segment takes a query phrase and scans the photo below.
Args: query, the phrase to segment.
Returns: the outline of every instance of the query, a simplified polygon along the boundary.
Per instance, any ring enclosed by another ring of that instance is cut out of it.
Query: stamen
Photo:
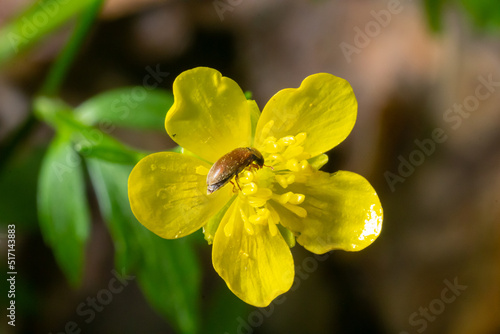
[[[268,188],[259,188],[255,196],[262,198],[268,199],[271,198],[272,194],[272,190]]]
[[[284,207],[291,211],[298,216],[302,218],[304,218],[307,216],[307,212],[304,208],[291,204],[287,203],[282,205],[284,206]]]
[[[263,140],[262,146],[258,148],[263,154],[266,166],[270,166],[274,168],[263,169],[249,168],[239,174],[238,183],[241,187],[240,195],[242,200],[240,212],[244,230],[251,236],[261,230],[255,228],[255,224],[268,227],[271,236],[276,236],[279,232],[278,226],[280,219],[279,215],[267,201],[272,199],[301,218],[307,217],[307,210],[300,206],[304,203],[306,195],[298,193],[288,192],[280,194],[274,193],[277,182],[284,189],[296,182],[306,182],[314,170],[307,160],[311,155],[304,151],[303,145],[308,135],[304,132],[300,133],[295,136],[285,136],[278,139],[272,136],[268,136],[275,122],[271,120],[264,127],[261,133]],[[231,217],[224,229],[226,236],[231,235],[235,218]]]
[[[268,218],[270,214],[270,211],[266,208],[256,209],[257,214],[265,219],[269,219]]]
[[[276,225],[272,220],[273,219],[268,219],[268,225],[271,236],[276,236],[278,232],[278,229]]]
[[[289,192],[288,192],[274,198],[276,200],[280,203],[283,204],[289,203],[291,204],[298,205],[304,202],[305,198],[305,195],[297,193]]]
[[[283,154],[286,159],[289,159],[294,158],[301,154],[304,150],[303,146],[289,146],[285,151]]]
[[[251,221],[244,221],[244,227],[248,234],[253,235],[254,233],[254,229],[251,223],[249,222]]]
[[[307,134],[304,132],[300,133],[295,136],[295,143],[296,145],[300,145],[304,142],[307,137]]]
[[[249,183],[244,185],[244,186],[242,189],[242,193],[247,196],[252,195],[258,192],[258,187],[256,183],[252,182]]]
[[[279,195],[279,199],[278,199],[281,204],[283,204],[287,203],[290,199],[290,198],[293,194],[292,192],[288,192],[284,194],[283,193],[280,197]]]
[[[263,151],[270,153],[276,153],[280,151],[281,149],[281,148],[276,142],[272,141],[269,141],[265,143],[265,147],[264,145]]]
[[[246,213],[244,211],[240,205],[240,209],[239,209],[241,217],[244,222],[247,222],[248,220]]]
[[[267,201],[267,199],[254,196],[250,196],[248,199],[248,201],[249,205],[255,208],[261,207],[265,205]]]
[[[248,170],[246,170],[240,174],[238,178],[239,178],[239,182],[245,184],[252,182],[254,177],[254,173]]]
[[[269,210],[266,208],[255,209],[256,214],[252,215],[249,217],[249,221],[254,224],[258,224],[262,225],[266,224],[270,214]]]
[[[310,166],[307,160],[303,159],[305,160],[300,161],[299,165],[299,169],[303,171],[309,170]]]
[[[281,154],[270,154],[266,160],[266,164],[267,163],[271,165],[275,165],[281,163],[283,163],[285,160]]]
[[[299,171],[298,162],[296,159],[289,159],[288,161],[287,159],[286,165],[287,169],[288,169],[295,172]]]
[[[253,215],[252,214],[249,218],[249,222],[250,222],[254,224],[260,224],[264,219],[263,217],[257,214]]]
[[[295,142],[295,137],[293,136],[288,136],[280,138],[278,142],[284,146],[288,146],[294,144]]]
[[[277,182],[282,186],[280,187],[287,188],[288,186],[287,177],[282,175],[275,175],[275,178]]]
[[[296,193],[295,193],[291,196],[290,197],[288,202],[295,205],[299,205],[303,203],[305,199],[305,195]]]
[[[272,206],[269,206],[270,215],[270,219],[272,219],[274,223],[274,224],[278,224],[280,222],[280,218],[279,215]]]
[[[270,206],[269,207],[269,212],[268,225],[271,236],[275,236],[278,232],[277,224],[280,222],[279,216],[277,212]]]

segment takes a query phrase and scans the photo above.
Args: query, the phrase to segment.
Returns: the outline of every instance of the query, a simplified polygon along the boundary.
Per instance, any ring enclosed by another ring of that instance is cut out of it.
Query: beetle
[[[244,170],[247,167],[253,164],[258,168],[262,168],[264,164],[264,159],[261,153],[257,149],[249,147],[239,147],[228,153],[223,156],[213,164],[207,175],[207,194],[211,194],[229,182],[235,175],[238,182],[238,174]]]

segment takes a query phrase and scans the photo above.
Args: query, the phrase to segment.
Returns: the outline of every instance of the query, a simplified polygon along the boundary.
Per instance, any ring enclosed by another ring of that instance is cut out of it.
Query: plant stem
[[[81,16],[77,22],[72,36],[57,58],[50,70],[48,75],[41,89],[40,93],[43,95],[53,96],[57,95],[59,89],[69,68],[77,53],[82,43],[91,27],[101,8],[103,0],[94,0],[89,5],[82,13]]]

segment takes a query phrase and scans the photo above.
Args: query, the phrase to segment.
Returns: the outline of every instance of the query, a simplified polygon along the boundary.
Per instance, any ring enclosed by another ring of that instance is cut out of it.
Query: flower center
[[[292,136],[286,136],[278,139],[274,137],[267,137],[262,146],[258,148],[264,157],[265,165],[262,169],[247,168],[238,175],[238,182],[241,189],[238,195],[241,204],[239,208],[246,232],[252,235],[255,233],[255,225],[267,225],[272,236],[278,233],[277,225],[280,221],[280,217],[272,205],[268,205],[268,201],[281,205],[299,217],[303,218],[307,216],[307,212],[301,205],[305,199],[305,195],[286,190],[292,183],[304,183],[313,172],[313,168],[306,160],[311,157],[304,149],[303,144],[307,136],[305,132]],[[232,232],[232,222],[228,222],[224,229],[226,236],[230,236]]]

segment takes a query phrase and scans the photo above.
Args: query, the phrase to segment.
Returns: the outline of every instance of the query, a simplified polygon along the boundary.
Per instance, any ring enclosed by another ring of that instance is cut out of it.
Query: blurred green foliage
[[[149,90],[143,87],[126,87],[102,93],[95,96],[84,102],[75,109],[79,120],[88,125],[94,125],[111,130],[116,126],[128,128],[164,131],[166,107],[173,105],[173,94],[164,91],[154,90]]]
[[[90,225],[90,215],[86,197],[83,171],[80,157],[72,148],[70,138],[71,132],[62,132],[57,135],[50,145],[43,161],[39,176],[38,191],[38,208],[40,227],[46,243],[52,247],[59,264],[71,283],[75,286],[79,284],[83,273],[85,245],[89,235]]]
[[[57,98],[39,97],[34,101],[34,112],[39,119],[55,128],[56,136],[43,160],[38,189],[38,210],[42,234],[53,250],[57,260],[70,282],[77,284],[82,275],[85,245],[88,234],[89,219],[83,174],[85,164],[97,197],[100,211],[110,230],[115,246],[115,261],[117,268],[135,274],[140,285],[151,304],[172,323],[180,333],[198,333],[200,320],[199,309],[200,269],[191,238],[183,240],[164,240],[144,228],[135,218],[130,209],[127,192],[128,176],[133,166],[144,154],[126,146],[108,135],[109,130],[121,126],[158,130],[158,121],[162,126],[166,112],[174,101],[170,93],[163,91],[148,92],[136,105],[138,112],[117,114],[115,108],[110,107],[124,95],[129,95],[141,87],[130,87],[111,91],[90,99],[74,110]],[[91,125],[102,125],[105,119],[106,125],[102,130]]]
[[[494,29],[500,27],[500,3],[495,0],[460,0],[463,6],[469,15],[475,25],[485,28]]]
[[[199,313],[200,268],[196,255],[193,250],[192,238],[187,238],[180,240],[164,240],[149,231],[138,222],[132,213],[128,204],[127,185],[128,176],[132,168],[128,165],[118,165],[98,159],[88,159],[87,164],[92,183],[96,192],[101,212],[108,225],[115,244],[115,251],[116,263],[119,268],[125,268],[129,271],[136,273],[140,285],[152,305],[169,319],[175,319],[174,323],[181,333],[198,333]]]
[[[463,10],[470,20],[476,27],[491,30],[497,30],[500,26],[500,8],[498,0],[425,0],[424,2],[429,24],[432,30],[439,31],[442,27],[442,23],[444,10],[453,6],[459,7]]]
[[[0,65],[4,64],[7,60],[26,50],[41,40],[50,33],[87,8],[97,2],[94,0],[44,0],[37,1],[18,16],[0,29]]]

